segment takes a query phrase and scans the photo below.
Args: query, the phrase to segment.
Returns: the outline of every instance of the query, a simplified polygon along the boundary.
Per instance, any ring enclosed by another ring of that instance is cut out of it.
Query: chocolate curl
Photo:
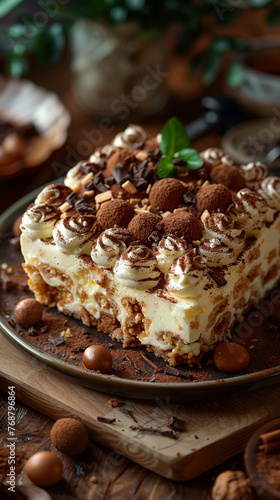
[[[277,430],[266,433],[261,435],[259,439],[262,443],[263,444],[259,446],[259,450],[265,451],[263,452],[266,453],[273,453],[279,451],[280,451],[280,429],[277,429]]]

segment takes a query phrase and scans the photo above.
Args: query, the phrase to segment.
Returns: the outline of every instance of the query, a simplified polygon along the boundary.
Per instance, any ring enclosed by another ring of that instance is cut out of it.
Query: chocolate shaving
[[[118,407],[118,410],[124,415],[128,417],[136,423],[138,423],[138,422],[136,418],[133,413],[129,410],[123,407]]]
[[[185,423],[181,420],[174,416],[170,416],[167,421],[167,427],[169,427],[175,431],[180,432],[184,431],[185,427]]]
[[[170,438],[176,440],[178,437],[176,433],[172,430],[163,430],[151,427],[150,428],[146,427],[144,427],[130,426],[130,429],[139,432],[145,432],[155,434],[160,434],[161,436]]]
[[[85,164],[80,165],[79,169],[82,173],[87,174],[91,173],[92,171],[91,165],[87,163]]]
[[[154,370],[157,370],[158,368],[155,363],[154,363],[142,352],[140,352],[140,354],[144,361],[148,363]]]
[[[99,416],[97,416],[97,420],[104,423],[108,424],[112,424],[116,422],[116,418],[110,418]]]
[[[146,189],[148,185],[148,181],[144,179],[138,179],[134,178],[133,180],[133,184],[137,189],[144,190]]]
[[[178,369],[168,365],[166,365],[165,370],[164,368],[165,374],[175,375],[173,376],[181,377],[185,378],[190,379],[190,378],[189,374],[186,373],[181,370]]]
[[[124,360],[128,362],[132,369],[136,371],[136,373],[143,373],[143,372],[140,368],[139,369],[136,365],[129,357],[125,356]]]
[[[53,333],[55,334],[51,334],[48,338],[48,341],[54,345],[55,347],[64,343],[65,343],[65,338],[59,333]]]

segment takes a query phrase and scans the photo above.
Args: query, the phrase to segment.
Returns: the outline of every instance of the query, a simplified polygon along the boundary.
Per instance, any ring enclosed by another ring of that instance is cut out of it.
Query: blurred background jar
[[[114,121],[125,120],[128,115],[138,117],[146,117],[153,116],[163,109],[168,99],[166,80],[168,75],[163,39],[146,40],[142,38],[140,25],[135,21],[130,21],[111,27],[104,24],[81,19],[74,26],[71,34],[72,58],[72,69],[74,76],[74,94],[79,103],[86,112],[95,116],[112,118]]]

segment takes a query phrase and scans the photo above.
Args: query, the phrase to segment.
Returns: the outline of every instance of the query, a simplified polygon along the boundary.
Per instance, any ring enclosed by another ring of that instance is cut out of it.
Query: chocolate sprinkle
[[[116,422],[116,418],[110,418],[99,416],[97,416],[97,420],[104,423],[111,424],[115,423]]]

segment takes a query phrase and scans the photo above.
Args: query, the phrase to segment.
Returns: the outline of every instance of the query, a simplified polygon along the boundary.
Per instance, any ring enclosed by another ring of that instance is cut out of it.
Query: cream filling
[[[101,306],[97,299],[99,293],[113,299],[117,307],[117,318],[124,330],[131,324],[131,315],[123,304],[123,299],[136,300],[141,306],[144,318],[143,331],[138,337],[141,343],[164,351],[169,350],[178,355],[189,353],[197,356],[202,348],[203,352],[210,349],[221,336],[221,332],[214,330],[222,320],[225,313],[230,313],[230,320],[224,333],[228,333],[236,320],[252,302],[261,300],[275,285],[280,277],[279,237],[280,227],[280,214],[270,227],[265,227],[252,247],[242,252],[235,264],[228,267],[226,274],[227,284],[220,288],[216,286],[205,290],[199,286],[190,288],[189,296],[179,297],[173,292],[166,292],[166,298],[155,292],[124,286],[110,271],[96,267],[88,267],[83,259],[73,255],[67,255],[57,251],[56,247],[39,239],[33,241],[24,233],[21,238],[22,251],[27,264],[39,269],[45,282],[53,287],[66,287],[59,277],[46,276],[40,268],[40,264],[47,264],[73,279],[73,286],[70,290],[73,296],[73,302],[64,304],[57,303],[58,309],[73,314],[80,315],[82,305],[96,319],[100,318]],[[277,270],[276,275],[270,280],[264,283],[263,279],[274,266]],[[99,285],[100,276],[107,276],[110,291]],[[78,293],[79,289],[84,291],[87,296],[82,304]],[[115,313],[109,305],[107,310],[105,304],[101,311],[114,315]],[[229,303],[224,310],[219,313],[219,307],[226,299]],[[209,318],[216,310],[214,323],[209,327]],[[251,258],[254,250],[259,250],[259,255],[255,258]],[[238,290],[236,284],[243,279],[243,286]],[[260,265],[260,271],[254,275],[254,270]],[[175,298],[177,302],[171,302],[168,298]],[[167,336],[173,336],[173,343]]]

